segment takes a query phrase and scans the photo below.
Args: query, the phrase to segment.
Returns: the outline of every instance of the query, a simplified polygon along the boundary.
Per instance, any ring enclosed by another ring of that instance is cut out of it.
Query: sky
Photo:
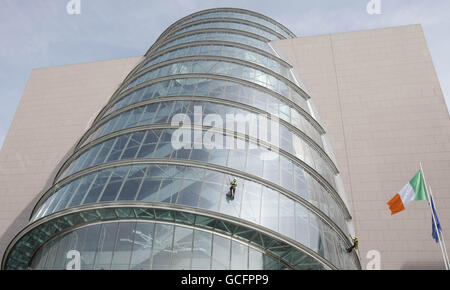
[[[256,11],[272,18],[283,24],[298,36],[307,36],[415,24],[422,25],[447,104],[450,104],[450,16],[450,0],[425,1],[421,0],[380,0],[381,14],[367,14],[367,0],[227,0],[80,0],[80,14],[68,14],[66,7],[69,0],[0,0],[0,146],[2,145],[32,69],[143,55],[163,31],[174,22],[187,15],[203,9],[226,7],[242,8]]]

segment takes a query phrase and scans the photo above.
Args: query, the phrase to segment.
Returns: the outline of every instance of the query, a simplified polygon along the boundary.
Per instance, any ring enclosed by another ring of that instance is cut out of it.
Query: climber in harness
[[[356,237],[354,238],[351,237],[353,242],[353,245],[345,250],[348,251],[346,252],[351,253],[354,248],[355,251],[358,250],[358,237],[354,236]]]
[[[230,192],[232,199],[234,199],[237,185],[237,181],[236,178],[232,178],[234,179],[230,182]]]

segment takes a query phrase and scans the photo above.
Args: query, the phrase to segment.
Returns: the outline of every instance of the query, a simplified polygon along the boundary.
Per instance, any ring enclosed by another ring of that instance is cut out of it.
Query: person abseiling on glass
[[[353,244],[352,246],[346,249],[348,253],[351,253],[354,248],[355,251],[358,250],[358,237],[355,236],[355,238],[352,238]]]
[[[237,181],[236,178],[233,178],[233,179],[230,184],[230,192],[232,199],[234,199],[237,185]]]

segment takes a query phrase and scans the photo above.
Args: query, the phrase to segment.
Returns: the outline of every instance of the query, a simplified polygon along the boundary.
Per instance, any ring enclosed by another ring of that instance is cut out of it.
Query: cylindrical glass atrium
[[[358,256],[345,250],[352,244],[349,235],[350,215],[337,186],[340,176],[325,140],[325,130],[312,112],[311,99],[289,63],[280,57],[272,47],[269,41],[296,37],[287,28],[266,16],[247,10],[227,8],[199,11],[178,21],[166,29],[126,78],[64,161],[52,183],[36,204],[27,227],[12,240],[2,261],[2,269],[307,269],[361,269]],[[237,179],[236,196],[230,196],[230,181]]]

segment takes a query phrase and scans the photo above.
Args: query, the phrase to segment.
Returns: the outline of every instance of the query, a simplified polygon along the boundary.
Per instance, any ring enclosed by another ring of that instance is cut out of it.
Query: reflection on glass
[[[232,241],[232,249],[231,254],[232,252],[231,261],[231,270],[247,270],[248,268],[248,246],[246,246],[241,243],[234,241]]]
[[[152,270],[166,270],[170,269],[172,254],[173,237],[174,225],[156,224],[155,235],[152,252]]]
[[[230,265],[230,246],[231,240],[223,237],[222,236],[214,235],[213,242],[212,266],[212,270],[225,270],[230,268],[229,263]]]
[[[190,269],[190,264],[192,255],[193,233],[193,229],[186,228],[182,227],[175,227],[175,233],[173,247],[173,261],[171,269],[178,270],[178,269],[182,270],[186,270]]]
[[[103,224],[101,229],[98,243],[98,247],[97,254],[95,260],[94,269],[99,270],[109,270],[111,265],[112,256],[115,244],[118,225],[118,223],[109,223],[107,224]]]
[[[151,254],[151,250],[153,242],[154,232],[154,223],[137,223],[135,231],[135,237],[133,243],[133,249],[131,261],[130,265],[130,269],[137,270],[146,270],[150,269]]]
[[[192,265],[192,270],[209,270],[211,266],[210,261],[211,261],[212,243],[212,234],[207,232],[195,230],[194,233],[193,256]]]

